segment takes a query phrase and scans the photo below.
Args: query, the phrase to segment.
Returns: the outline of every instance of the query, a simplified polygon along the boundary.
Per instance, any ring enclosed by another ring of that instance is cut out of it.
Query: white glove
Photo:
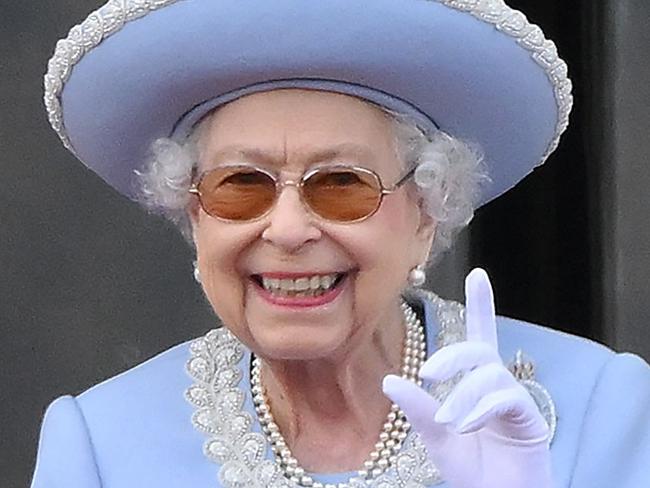
[[[451,488],[549,488],[553,487],[548,443],[549,429],[532,397],[504,366],[498,354],[496,327],[492,289],[486,272],[477,268],[468,275],[465,284],[467,341],[443,347],[426,361],[419,372],[424,381],[442,381],[450,379],[460,372],[466,373],[442,404],[411,381],[392,375],[385,376],[383,385],[384,393],[403,410],[415,431],[419,433],[431,459]]]

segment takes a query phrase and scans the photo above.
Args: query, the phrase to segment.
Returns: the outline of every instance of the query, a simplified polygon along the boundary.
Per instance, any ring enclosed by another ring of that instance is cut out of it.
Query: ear
[[[200,205],[197,198],[192,197],[186,209],[186,214],[190,223],[193,241],[196,243],[196,230],[199,220],[201,209]]]

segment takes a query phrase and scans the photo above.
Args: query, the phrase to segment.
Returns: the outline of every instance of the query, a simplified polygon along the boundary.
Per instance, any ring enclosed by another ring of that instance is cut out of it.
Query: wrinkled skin
[[[206,296],[226,326],[263,361],[262,376],[277,422],[295,455],[306,468],[321,471],[344,471],[358,468],[373,447],[391,403],[382,394],[381,382],[385,374],[399,371],[403,338],[403,317],[398,304],[410,269],[426,261],[435,231],[435,222],[422,213],[413,182],[386,197],[376,214],[361,223],[345,224],[328,222],[314,215],[304,206],[295,187],[285,186],[269,215],[252,222],[224,222],[209,216],[195,203],[191,211],[199,271]],[[278,90],[245,97],[223,106],[202,125],[199,141],[201,172],[223,164],[250,163],[279,173],[281,180],[295,180],[314,165],[349,164],[373,169],[387,186],[394,184],[405,167],[397,155],[392,123],[380,109],[358,99],[340,94],[301,90]],[[348,273],[343,290],[333,303],[301,309],[270,304],[255,291],[250,275],[281,271],[308,274],[338,272]]]

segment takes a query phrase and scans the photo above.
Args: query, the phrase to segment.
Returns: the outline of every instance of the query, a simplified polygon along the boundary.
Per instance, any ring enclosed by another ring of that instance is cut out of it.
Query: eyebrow
[[[373,159],[372,151],[367,147],[362,145],[351,143],[343,143],[323,148],[317,148],[304,151],[306,155],[305,159],[308,166],[337,159],[346,158],[353,158],[358,161],[369,161]],[[276,151],[267,151],[260,148],[240,146],[236,145],[223,148],[210,157],[211,161],[218,162],[236,157],[251,162],[260,163],[271,166],[279,166],[285,163],[285,153]]]

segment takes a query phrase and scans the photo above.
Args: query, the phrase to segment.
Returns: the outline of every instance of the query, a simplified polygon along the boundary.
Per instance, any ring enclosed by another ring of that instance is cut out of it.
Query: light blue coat
[[[174,347],[128,371],[104,382],[75,397],[63,396],[52,403],[45,414],[32,488],[219,488],[218,474],[220,466],[206,457],[202,451],[206,436],[193,427],[190,419],[195,409],[184,397],[185,390],[193,384],[184,365],[190,357],[189,342]],[[547,389],[555,402],[558,419],[557,430],[551,449],[557,488],[638,488],[650,486],[650,367],[638,357],[628,354],[617,354],[605,347],[590,341],[512,319],[499,318],[498,325],[501,356],[507,363],[520,348],[536,363],[536,380]],[[428,334],[429,351],[435,350],[434,340],[440,326],[432,305],[425,301],[425,317]],[[250,356],[246,353],[240,363],[245,382],[249,376]],[[344,476],[325,475],[314,477],[323,482],[343,481]],[[248,394],[244,408],[253,414],[251,399]]]

